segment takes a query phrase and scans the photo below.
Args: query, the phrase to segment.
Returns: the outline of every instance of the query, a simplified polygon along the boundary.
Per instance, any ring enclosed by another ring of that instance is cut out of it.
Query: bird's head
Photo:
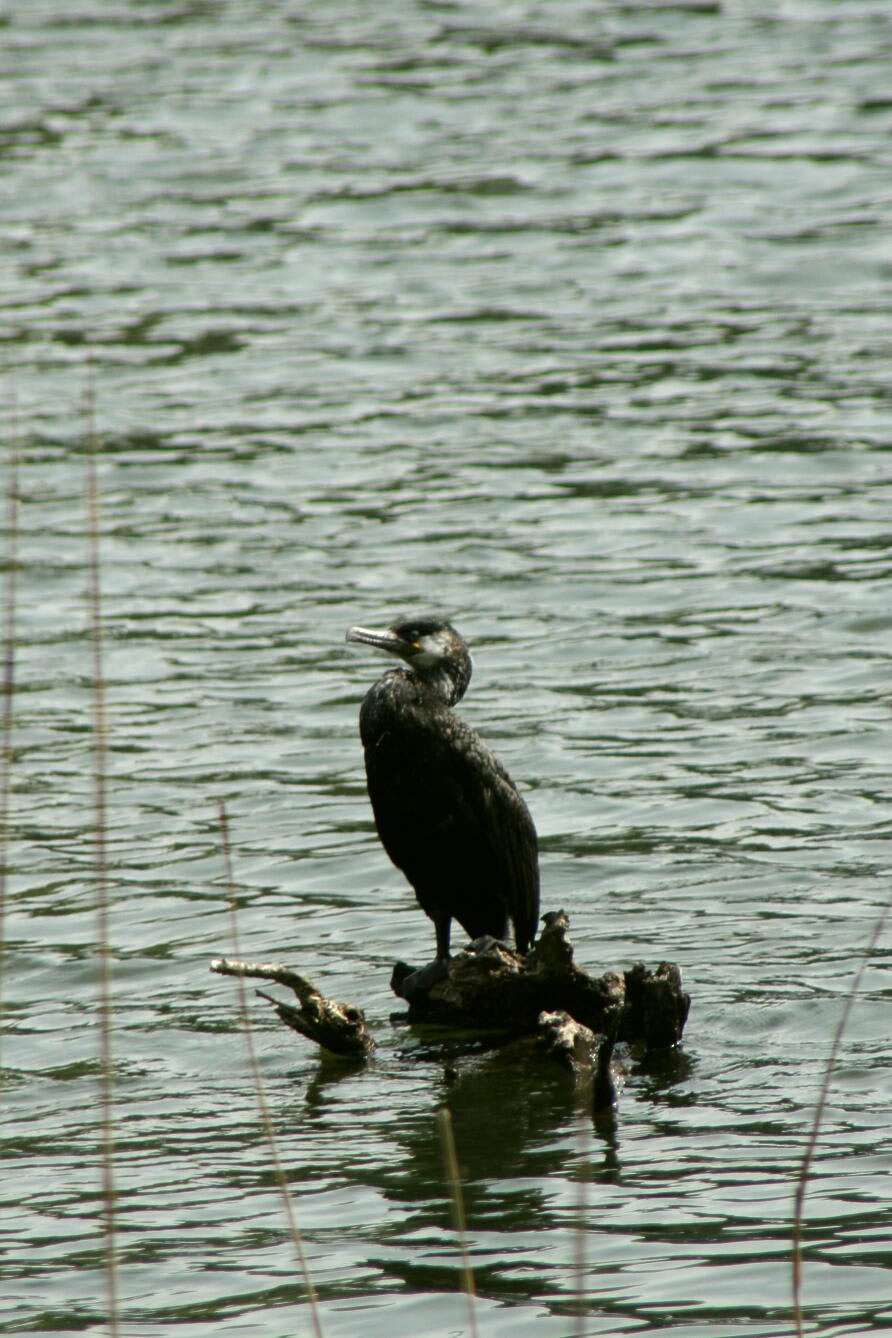
[[[457,631],[447,622],[433,618],[399,620],[382,630],[359,627],[351,628],[346,637],[347,642],[366,644],[400,657],[419,678],[441,688],[451,704],[459,700],[466,690],[471,677],[472,663],[466,643]]]

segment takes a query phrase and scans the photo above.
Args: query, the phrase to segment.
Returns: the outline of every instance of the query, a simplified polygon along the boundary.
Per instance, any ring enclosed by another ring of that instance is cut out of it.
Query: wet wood
[[[608,1117],[617,1105],[617,1087],[612,1065],[616,1037],[613,1031],[600,1036],[562,1011],[541,1013],[538,1020],[538,1038],[549,1057],[575,1075],[586,1074],[591,1076],[591,1098],[592,1112],[596,1119]]]
[[[272,1004],[281,1020],[288,1026],[330,1053],[359,1059],[371,1053],[375,1044],[368,1030],[363,1010],[354,1004],[343,1003],[326,998],[305,977],[278,963],[248,963],[233,959],[216,959],[209,969],[219,974],[268,980],[291,988],[298,1001],[298,1006],[278,1000],[261,990],[256,993]]]
[[[544,915],[542,931],[532,950],[523,958],[504,944],[485,939],[450,958],[446,976],[419,992],[413,968],[398,962],[390,982],[395,993],[409,1003],[409,1022],[436,1022],[447,1026],[493,1028],[514,1035],[536,1034],[541,1013],[563,1013],[590,1032],[611,1036],[616,1040],[642,1042],[647,1050],[671,1047],[680,1043],[690,1004],[690,996],[683,990],[680,971],[673,963],[661,963],[653,972],[640,962],[624,972],[608,972],[594,978],[575,962],[567,915],[562,910]]]
[[[543,929],[534,947],[524,958],[505,944],[486,938],[455,954],[432,982],[405,963],[396,963],[391,982],[394,992],[408,1003],[407,1023],[435,1023],[452,1028],[491,1030],[511,1038],[540,1036],[548,1051],[563,1064],[591,1064],[596,1076],[595,1101],[608,1106],[614,1099],[608,1063],[615,1041],[636,1042],[649,1051],[676,1046],[681,1040],[690,1004],[677,965],[662,962],[653,972],[640,962],[624,972],[608,972],[594,978],[575,962],[567,915],[562,911],[543,916]],[[285,1024],[331,1053],[356,1057],[368,1055],[375,1046],[361,1008],[325,998],[305,977],[278,963],[249,963],[221,958],[210,965],[216,973],[268,980],[290,988],[298,999],[298,1007],[259,990]]]

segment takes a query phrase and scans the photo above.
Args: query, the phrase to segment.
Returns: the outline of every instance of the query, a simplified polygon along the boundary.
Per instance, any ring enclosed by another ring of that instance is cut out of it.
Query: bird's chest
[[[360,726],[370,792],[376,803],[396,806],[405,811],[454,802],[467,787],[467,751],[462,733],[456,729],[449,717],[419,710],[404,709],[398,712],[370,711],[361,717]]]

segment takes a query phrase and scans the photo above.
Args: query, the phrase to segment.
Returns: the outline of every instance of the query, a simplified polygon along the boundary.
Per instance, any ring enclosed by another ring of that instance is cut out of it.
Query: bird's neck
[[[454,706],[463,696],[469,683],[471,674],[470,662],[462,663],[450,661],[426,668],[422,673],[413,669],[408,672],[418,679],[434,692],[445,705]]]

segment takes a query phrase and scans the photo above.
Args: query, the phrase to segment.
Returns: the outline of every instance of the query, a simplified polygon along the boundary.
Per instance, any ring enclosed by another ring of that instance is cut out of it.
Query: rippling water
[[[886,0],[491,5],[28,0],[0,17],[4,399],[22,462],[5,1039],[7,1166],[1,1314],[8,1332],[105,1332],[99,1204],[90,707],[83,447],[88,360],[97,389],[111,759],[110,812],[123,1330],[127,1335],[303,1334],[310,1324],[256,1114],[232,986],[206,969],[231,944],[216,804],[230,810],[244,955],[292,961],[330,994],[365,1005],[381,1048],[364,1072],[325,1063],[252,1004],[263,1071],[329,1337],[437,1338],[468,1331],[434,1111],[450,1106],[462,1165],[480,1333],[553,1338],[659,1330],[680,1338],[772,1338],[788,1329],[791,1193],[832,1034],[856,963],[889,892],[892,509],[891,18]],[[450,614],[473,644],[477,672],[465,709],[523,786],[543,840],[543,907],[569,910],[579,959],[594,968],[676,959],[695,1000],[681,1054],[628,1065],[615,1142],[590,1130],[564,1077],[530,1060],[437,1044],[391,1021],[390,963],[430,952],[431,929],[377,844],[365,795],[355,713],[378,664],[342,643],[347,626],[431,608]],[[867,971],[835,1077],[806,1206],[805,1305],[823,1335],[878,1333],[890,1329],[889,935]],[[586,1318],[574,1315],[582,1256]]]

